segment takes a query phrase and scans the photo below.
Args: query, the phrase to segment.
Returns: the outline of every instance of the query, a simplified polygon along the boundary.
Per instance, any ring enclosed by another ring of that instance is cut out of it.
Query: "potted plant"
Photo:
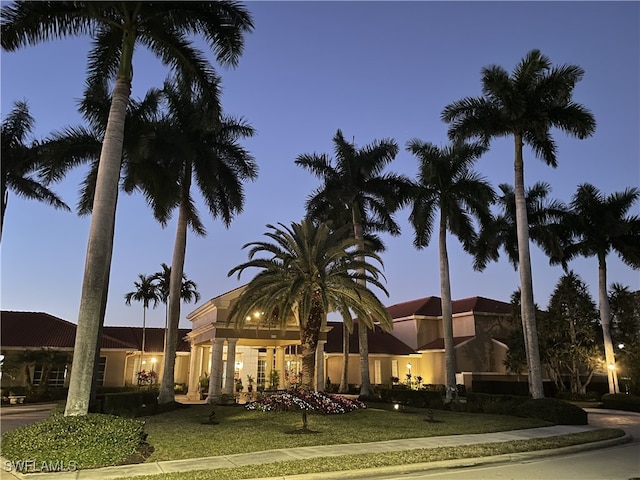
[[[236,381],[235,385],[236,393],[241,393],[244,387],[241,379],[239,377]]]
[[[248,385],[247,388],[249,393],[252,393],[253,391],[253,387],[254,379],[251,375],[247,375],[247,381]]]

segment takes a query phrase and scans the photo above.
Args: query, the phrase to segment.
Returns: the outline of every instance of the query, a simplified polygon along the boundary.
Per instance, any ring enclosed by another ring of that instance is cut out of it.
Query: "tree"
[[[595,256],[598,261],[598,289],[600,320],[602,327],[609,388],[610,393],[618,393],[619,389],[615,369],[615,358],[611,334],[611,312],[607,290],[607,256],[614,250],[624,263],[635,269],[640,269],[640,215],[628,215],[634,204],[640,197],[640,190],[632,188],[606,196],[591,184],[581,184],[573,196],[569,211],[563,220],[563,225],[571,235],[571,239],[564,251],[564,262],[579,256],[590,257]]]
[[[325,223],[318,224],[307,218],[299,223],[292,223],[291,227],[267,225],[270,231],[264,234],[272,241],[251,242],[242,247],[249,249],[249,261],[235,267],[229,273],[229,277],[237,272],[239,277],[247,268],[258,268],[259,272],[249,283],[229,312],[228,320],[240,328],[254,312],[264,312],[266,321],[277,323],[283,328],[293,319],[299,324],[302,355],[302,376],[301,383],[305,389],[311,388],[315,370],[315,354],[321,327],[326,323],[326,314],[330,311],[338,311],[345,323],[352,324],[352,312],[357,316],[360,328],[372,327],[375,321],[386,331],[391,330],[392,320],[386,308],[363,281],[368,282],[388,294],[381,282],[382,275],[377,267],[366,260],[371,259],[380,263],[380,258],[359,241],[344,233],[352,228],[348,225],[338,229],[332,229]],[[263,253],[267,256],[258,258]]]
[[[388,139],[377,141],[358,149],[344,139],[343,133],[339,129],[333,138],[335,149],[335,163],[325,154],[302,154],[296,158],[295,163],[313,173],[323,181],[323,185],[316,190],[307,201],[307,210],[312,218],[326,218],[332,209],[338,211],[345,210],[350,213],[354,237],[362,249],[365,229],[364,222],[366,220],[369,229],[388,232],[395,236],[401,232],[393,217],[394,213],[409,201],[410,183],[405,177],[391,173],[382,173],[383,169],[394,159],[398,152],[398,146],[394,140]],[[358,328],[361,382],[360,394],[366,396],[373,394],[369,371],[367,328]]]
[[[142,274],[138,275],[139,281],[134,281],[135,290],[125,294],[125,304],[130,307],[132,299],[133,300],[143,303],[143,322],[141,352],[141,363],[144,359],[145,351],[146,321],[146,312],[151,303],[154,309],[160,299],[160,296],[157,284],[154,282],[156,278],[152,275],[146,276]]]
[[[609,299],[612,318],[612,336],[615,340],[614,344],[618,344],[618,360],[617,364],[624,373],[624,388],[620,388],[621,392],[640,395],[640,291],[631,292],[630,288],[615,282],[611,287]]]
[[[130,162],[131,168],[125,181],[125,190],[139,189],[143,191],[157,219],[162,225],[166,224],[173,210],[177,208],[178,213],[168,292],[169,306],[168,324],[165,346],[164,366],[159,398],[160,403],[174,402],[174,375],[176,351],[188,226],[197,234],[206,235],[206,230],[201,220],[193,199],[191,185],[195,183],[212,217],[221,218],[227,228],[235,216],[243,211],[244,201],[243,181],[257,178],[257,166],[252,156],[240,145],[239,140],[253,136],[255,131],[245,120],[223,115],[220,110],[217,89],[201,92],[194,90],[192,82],[182,79],[174,81],[170,79],[165,82],[162,95],[166,105],[166,113],[157,121],[155,137],[147,149]]]
[[[1,241],[5,215],[10,191],[19,196],[44,202],[61,209],[70,210],[68,206],[36,176],[42,170],[42,158],[40,154],[39,143],[34,140],[27,144],[29,136],[34,126],[34,118],[30,115],[27,102],[14,102],[14,107],[2,122],[0,144],[2,160],[0,164],[1,168],[0,181],[1,190],[0,235]]]
[[[482,96],[464,98],[445,107],[442,113],[442,120],[451,124],[448,133],[452,140],[480,139],[487,147],[492,139],[500,137],[513,137],[515,145],[514,175],[516,215],[523,329],[528,360],[530,392],[533,398],[544,398],[542,375],[539,355],[529,245],[529,235],[525,196],[523,146],[527,143],[536,156],[552,167],[557,166],[556,145],[550,133],[551,128],[557,128],[568,134],[581,139],[589,137],[595,130],[595,121],[592,114],[585,108],[571,100],[575,84],[582,79],[584,72],[579,66],[571,65],[552,66],[550,60],[538,50],[532,50],[519,62],[512,75],[497,65],[482,68]]]
[[[453,233],[462,243],[465,250],[471,253],[476,239],[474,220],[485,222],[490,218],[490,206],[494,200],[494,191],[487,181],[471,170],[474,163],[487,149],[479,144],[466,145],[462,143],[440,148],[432,144],[416,139],[408,141],[407,150],[417,157],[419,164],[418,178],[414,191],[413,207],[409,218],[415,232],[413,245],[420,249],[429,245],[436,220],[436,212],[441,213],[438,225],[439,264],[442,316],[445,353],[446,401],[451,402],[456,388],[456,364],[454,344],[451,288],[449,263],[446,239],[447,231]]]
[[[565,390],[564,376],[569,376],[569,391],[574,394],[587,394],[586,390],[602,358],[597,332],[598,312],[585,284],[575,273],[570,271],[560,278],[551,296],[546,315],[542,316],[540,323],[541,344],[541,360],[548,368],[559,388]]]
[[[160,301],[166,305],[167,309],[165,321],[165,331],[168,327],[168,311],[169,295],[171,272],[171,267],[170,267],[164,263],[161,264],[162,271],[156,272],[153,276],[157,282],[156,286],[158,290]],[[193,281],[188,279],[185,273],[183,273],[182,283],[180,293],[180,297],[182,301],[189,303],[193,302],[197,303],[201,297],[197,289],[197,284]]]
[[[93,37],[93,47],[89,55],[88,72],[91,83],[105,77],[115,80],[108,123],[100,156],[88,243],[74,352],[75,366],[72,371],[65,415],[85,415],[88,411],[97,341],[104,316],[113,244],[116,204],[121,163],[125,116],[133,77],[133,55],[136,45],[143,44],[159,57],[162,62],[187,78],[194,79],[199,87],[206,89],[216,80],[213,69],[200,50],[193,47],[192,35],[203,36],[219,63],[234,66],[242,52],[244,34],[253,29],[250,14],[238,3],[225,1],[211,2],[33,2],[22,1],[3,6],[1,13],[1,46],[6,51],[14,51],[26,45],[73,35],[88,34]]]
[[[503,195],[498,195],[496,203],[500,211],[489,221],[482,224],[479,236],[474,248],[475,259],[474,268],[482,271],[487,265],[488,261],[498,261],[500,248],[504,249],[508,259],[515,269],[518,265],[518,249],[515,200],[515,193],[513,187],[507,184],[500,184],[499,188]],[[536,243],[551,259],[561,254],[563,246],[566,241],[566,233],[562,231],[561,225],[563,216],[566,211],[566,207],[562,202],[548,198],[551,188],[549,184],[542,182],[537,182],[531,187],[525,190],[525,199],[530,240]]]

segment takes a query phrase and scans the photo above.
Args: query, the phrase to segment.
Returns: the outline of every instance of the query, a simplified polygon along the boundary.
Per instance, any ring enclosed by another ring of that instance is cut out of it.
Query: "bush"
[[[543,398],[539,399],[530,399],[515,408],[515,415],[522,417],[535,418],[551,422],[555,424],[568,425],[584,425],[588,424],[587,417],[587,413],[581,408],[567,402],[553,398]]]
[[[380,391],[381,401],[389,403],[397,403],[408,406],[422,408],[442,408],[443,405],[442,394],[439,390],[428,390],[426,389],[416,390],[393,388],[391,389],[385,389]]]
[[[516,407],[527,401],[529,398],[513,395],[504,395],[469,392],[466,397],[466,411],[474,413],[501,414],[506,415],[513,415]]]
[[[157,408],[157,392],[152,390],[140,390],[127,392],[100,394],[96,396],[98,403],[96,407],[97,413],[102,413],[111,415],[126,416],[132,417],[153,414]]]
[[[1,449],[3,457],[11,461],[20,461],[26,458],[35,461],[36,468],[55,459],[59,466],[70,469],[88,468],[122,464],[138,452],[145,439],[144,422],[137,420],[99,414],[89,414],[82,416],[68,416],[56,415],[43,421],[7,432],[2,437]]]
[[[605,394],[602,398],[602,404],[603,408],[637,412],[640,412],[640,396],[629,394]]]
[[[365,404],[357,400],[354,401],[339,395],[328,394],[323,392],[319,392],[300,390],[277,394],[266,397],[260,400],[248,403],[245,407],[248,410],[271,411],[310,411],[323,414],[343,414],[358,409],[366,408]]]

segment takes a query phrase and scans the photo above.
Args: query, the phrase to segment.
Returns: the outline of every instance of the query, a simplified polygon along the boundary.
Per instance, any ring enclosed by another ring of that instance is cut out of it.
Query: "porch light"
[[[411,363],[407,363],[407,369],[410,371],[412,367],[412,364]]]
[[[625,344],[623,343],[619,343],[618,346],[619,349],[623,349],[625,348]]]
[[[238,370],[241,370],[243,366],[243,363],[241,361],[237,361],[235,364],[235,368]]]

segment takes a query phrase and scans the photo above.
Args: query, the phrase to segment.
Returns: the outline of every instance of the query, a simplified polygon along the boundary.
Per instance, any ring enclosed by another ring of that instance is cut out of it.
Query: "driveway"
[[[53,403],[35,403],[37,404],[15,405],[3,405],[0,409],[0,434],[13,429],[40,421],[49,417],[55,404]]]

